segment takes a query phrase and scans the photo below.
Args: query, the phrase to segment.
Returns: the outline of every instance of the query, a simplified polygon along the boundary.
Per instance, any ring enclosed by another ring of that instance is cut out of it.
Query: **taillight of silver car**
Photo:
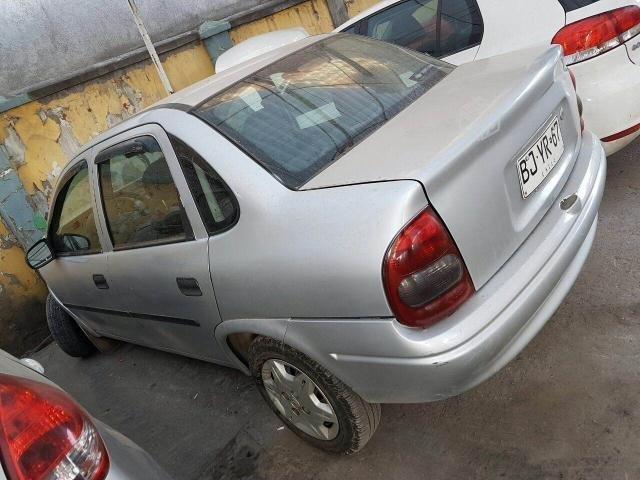
[[[2,463],[9,480],[102,480],[106,477],[109,467],[109,459],[104,445],[98,433],[84,411],[61,390],[41,383],[0,373],[0,450]]]
[[[584,19],[567,25],[558,32],[553,39],[551,43],[561,45],[564,49],[565,61],[569,65],[590,59],[613,49],[623,44],[640,33],[640,7],[634,5],[620,8]]]
[[[426,328],[454,313],[475,291],[471,278],[461,255],[449,233],[433,209],[429,207],[407,224],[396,237],[389,247],[383,265],[383,279],[388,302],[398,321],[406,326]]]

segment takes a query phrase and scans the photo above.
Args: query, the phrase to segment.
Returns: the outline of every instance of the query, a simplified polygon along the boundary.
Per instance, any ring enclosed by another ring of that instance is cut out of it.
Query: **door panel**
[[[105,242],[96,220],[92,178],[93,167],[83,160],[74,163],[63,172],[54,198],[50,224],[47,237],[57,257],[49,264],[42,268],[40,272],[55,296],[81,320],[84,324],[97,333],[106,334],[123,328],[116,323],[128,320],[112,317],[108,310],[119,295],[118,288],[106,288],[102,283],[98,289],[93,276],[102,275],[108,278],[108,253],[103,252]]]
[[[131,130],[110,140],[98,148],[101,152],[96,155],[98,202],[100,206],[100,220],[107,232],[111,250],[108,262],[108,282],[120,291],[120,296],[112,308],[129,321],[116,323],[123,329],[115,335],[146,346],[167,350],[202,359],[224,362],[226,358],[215,339],[214,330],[220,319],[210,274],[208,260],[208,236],[170,142],[163,130],[158,125],[148,125]]]
[[[97,255],[60,257],[41,269],[41,274],[56,297],[67,308],[84,324],[95,333],[108,336],[131,330],[131,318],[113,314],[112,310],[120,295],[119,289],[110,281],[108,289],[98,289],[93,279],[94,275],[103,274],[108,282],[107,254],[103,253]]]
[[[128,335],[136,342],[150,347],[165,349],[200,358],[215,360],[217,348],[214,331],[219,319],[215,297],[208,269],[208,239],[202,239],[187,242],[114,252],[109,262],[112,279],[121,290],[125,306],[131,317],[134,330]],[[178,283],[178,279],[194,279],[202,295],[187,295]]]

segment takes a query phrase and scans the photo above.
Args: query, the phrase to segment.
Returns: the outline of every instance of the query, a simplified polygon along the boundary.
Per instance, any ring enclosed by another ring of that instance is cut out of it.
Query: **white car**
[[[544,43],[557,43],[565,48],[565,60],[577,78],[578,92],[584,103],[584,116],[587,127],[601,139],[608,154],[614,153],[627,145],[640,135],[640,0],[384,0],[337,28],[336,31],[360,34],[409,47],[445,60],[456,65]]]

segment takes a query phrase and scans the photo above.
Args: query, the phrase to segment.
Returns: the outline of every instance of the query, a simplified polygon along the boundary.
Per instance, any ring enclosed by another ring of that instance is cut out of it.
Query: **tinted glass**
[[[590,5],[596,3],[601,0],[559,0],[559,2],[567,12],[579,9]]]
[[[175,153],[180,162],[192,195],[209,234],[213,234],[226,229],[234,223],[238,213],[238,209],[235,198],[227,186],[206,161],[190,147],[176,137],[170,136]]]
[[[441,13],[440,40],[440,56],[447,56],[474,46],[480,44],[483,34],[483,22],[479,8],[475,0],[442,0]]]
[[[195,109],[194,113],[237,144],[287,187],[297,189],[322,169],[336,160],[443,79],[454,68],[447,64],[393,45],[358,36],[342,34],[324,39],[277,61],[213,97]]]
[[[98,236],[92,204],[89,175],[87,165],[83,163],[62,188],[56,200],[53,212],[50,239],[54,250],[59,253],[79,253],[83,254],[101,252],[101,246]]]
[[[408,0],[371,16],[367,20],[367,29],[364,33],[370,37],[392,43],[435,56],[439,55],[437,38],[438,0]]]
[[[122,146],[114,146],[99,156],[99,176],[102,196],[108,228],[115,248],[183,241],[190,237],[190,228],[164,155],[155,139],[147,136],[139,138]]]

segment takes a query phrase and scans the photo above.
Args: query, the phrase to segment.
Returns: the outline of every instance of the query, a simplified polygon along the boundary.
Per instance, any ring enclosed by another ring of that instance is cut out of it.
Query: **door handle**
[[[94,274],[93,276],[93,280],[95,285],[98,289],[102,289],[104,290],[109,289],[109,286],[107,281],[104,275],[100,274]]]
[[[202,296],[202,292],[199,286],[198,281],[194,278],[178,277],[176,279],[178,287],[182,293],[186,296]]]

